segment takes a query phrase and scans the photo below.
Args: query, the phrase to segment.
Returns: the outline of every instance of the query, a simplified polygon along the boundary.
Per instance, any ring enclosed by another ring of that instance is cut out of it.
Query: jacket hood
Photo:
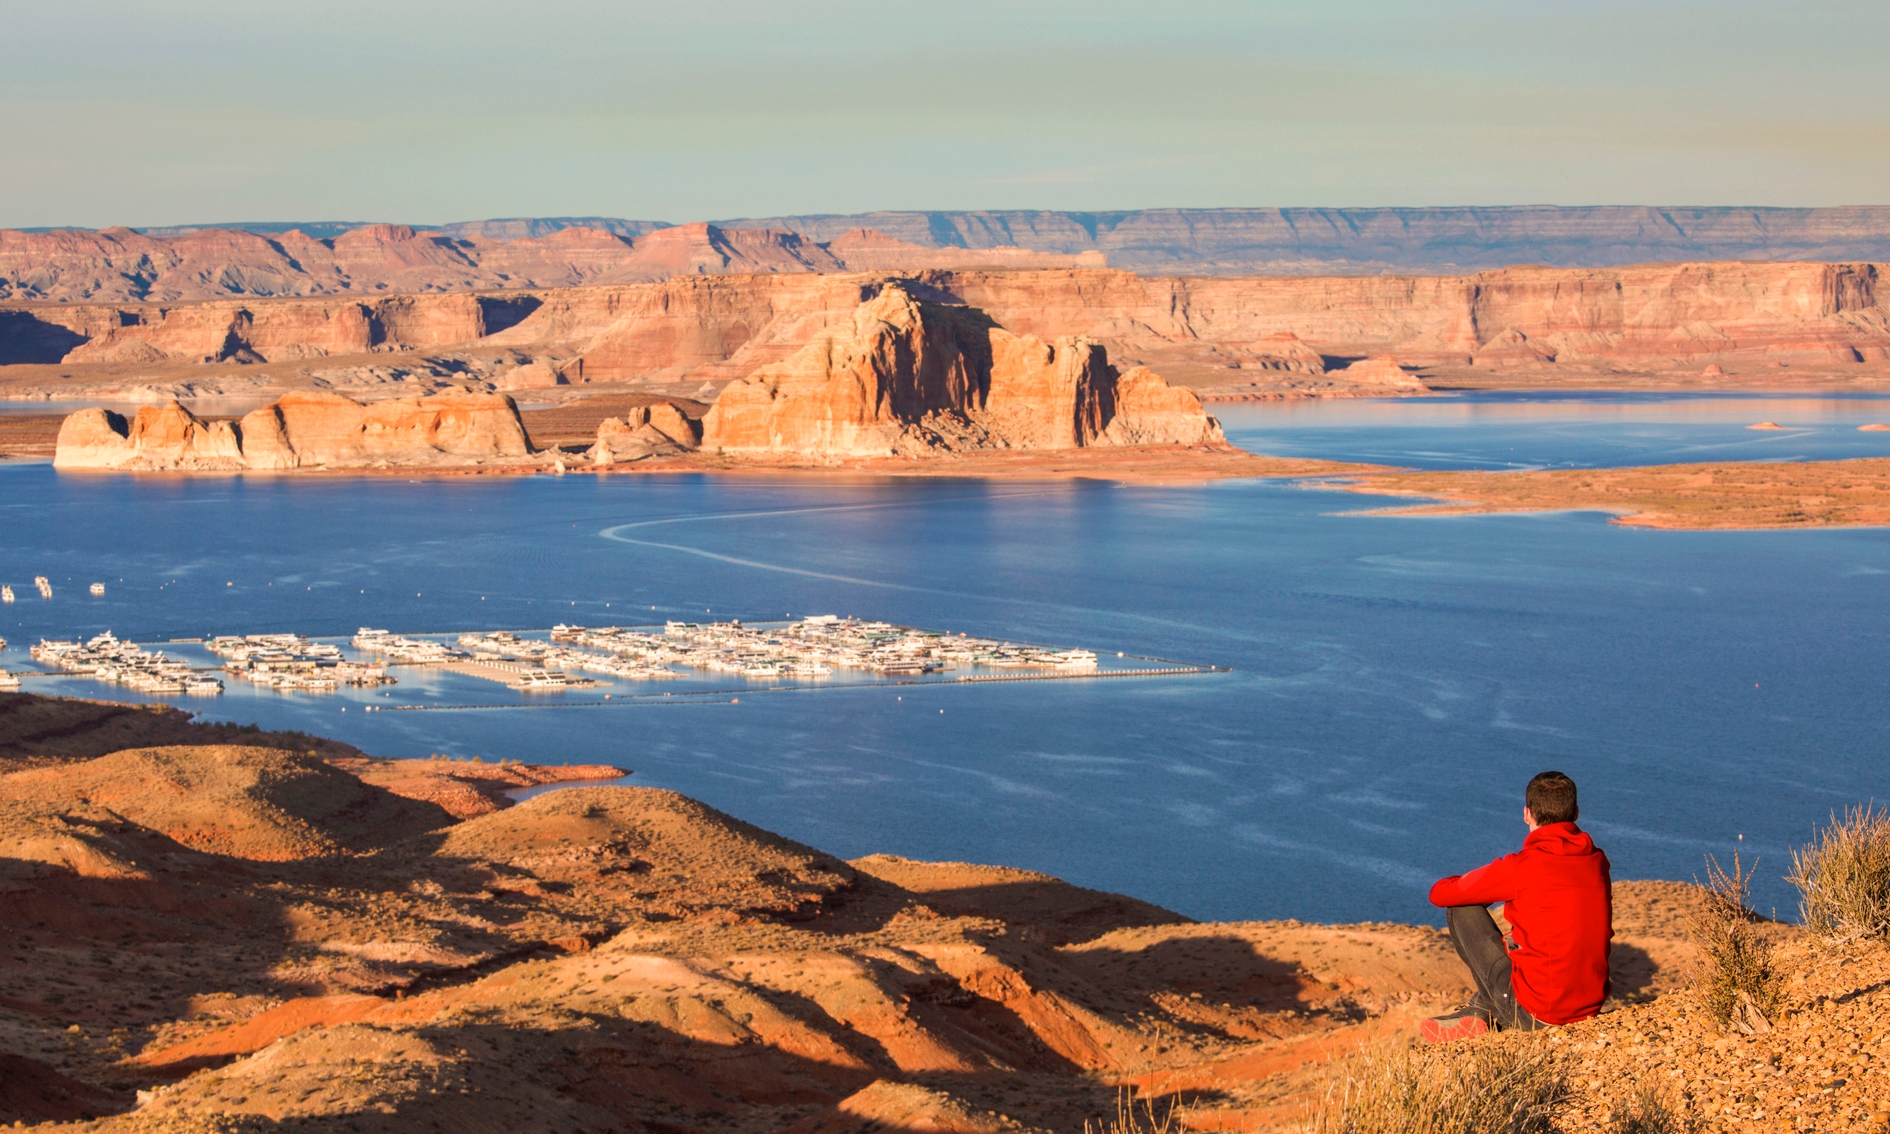
[[[1523,845],[1523,849],[1564,856],[1577,856],[1597,853],[1595,845],[1590,835],[1583,831],[1573,822],[1544,824],[1527,835]]]

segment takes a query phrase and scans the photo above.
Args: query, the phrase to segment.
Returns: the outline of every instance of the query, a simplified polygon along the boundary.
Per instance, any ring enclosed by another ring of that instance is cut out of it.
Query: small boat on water
[[[99,582],[91,583],[89,589],[91,595],[96,596],[104,596],[106,588],[104,583]]]
[[[14,603],[16,599],[15,595],[10,585],[0,585],[0,602],[9,603]]]
[[[190,695],[219,695],[225,690],[221,681],[214,678],[200,677],[193,677],[184,682],[183,691]]]
[[[46,576],[36,576],[34,580],[35,586],[43,598],[48,599],[52,598],[52,589],[49,580]]]
[[[0,691],[16,691],[20,689],[21,685],[18,677],[0,669]]]
[[[569,681],[565,673],[554,671],[534,671],[524,674],[518,681],[511,683],[513,688],[523,692],[563,691],[569,687]]]

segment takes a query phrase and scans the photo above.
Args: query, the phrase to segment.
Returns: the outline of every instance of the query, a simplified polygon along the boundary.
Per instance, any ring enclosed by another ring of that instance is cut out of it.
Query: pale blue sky
[[[1761,3],[1730,0],[1329,0],[1318,2],[960,0],[933,4],[705,0],[660,4],[580,0],[0,1],[0,226],[167,224],[223,220],[326,219],[456,220],[519,215],[602,215],[671,220],[878,209],[1591,203],[1828,205],[1890,203],[1890,3],[1840,0]]]

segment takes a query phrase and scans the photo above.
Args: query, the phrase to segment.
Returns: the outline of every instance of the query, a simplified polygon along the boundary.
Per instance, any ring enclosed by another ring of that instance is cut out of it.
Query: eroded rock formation
[[[1210,444],[1223,442],[1219,426],[1201,410],[1199,400],[1143,368],[1122,376],[1108,362],[1105,348],[1084,337],[1061,337],[1052,342],[1010,333],[975,308],[917,301],[905,288],[889,284],[840,323],[821,332],[800,351],[727,386],[704,420],[703,446],[713,450],[738,453],[794,453],[829,457],[922,456],[944,451],[987,449],[1063,449],[1112,444]]]
[[[118,469],[148,471],[273,470],[439,464],[446,460],[526,457],[531,452],[514,402],[504,395],[448,393],[363,404],[333,393],[295,392],[243,417],[240,422],[204,421],[177,403],[141,409],[131,421],[103,409],[84,409],[69,416],[61,428],[53,465],[67,469]]]
[[[659,403],[651,406],[633,408],[622,417],[606,418],[599,426],[595,443],[588,454],[595,465],[603,466],[639,460],[654,456],[667,456],[697,449],[701,442],[701,424],[689,418],[674,404]]]
[[[60,429],[54,461],[59,468],[221,470],[247,468],[235,430],[230,422],[205,422],[175,403],[160,407],[142,407],[130,422],[120,415],[100,408],[83,409],[69,416]]]

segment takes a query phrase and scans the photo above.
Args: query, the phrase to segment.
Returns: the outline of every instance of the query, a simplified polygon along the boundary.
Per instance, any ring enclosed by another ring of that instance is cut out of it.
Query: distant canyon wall
[[[295,299],[166,304],[45,304],[0,306],[0,358],[17,361],[144,364],[298,359],[376,351],[466,352],[497,348],[539,356],[543,384],[725,383],[782,361],[851,315],[891,280],[921,301],[976,306],[1010,332],[1043,339],[1086,337],[1124,368],[1144,365],[1197,390],[1238,393],[1289,386],[1309,392],[1345,392],[1345,362],[1389,356],[1405,367],[1582,367],[1629,370],[1774,364],[1836,366],[1890,359],[1890,315],[1883,303],[1882,265],[1732,262],[1583,269],[1515,268],[1460,276],[1158,277],[1113,270],[945,271],[677,276],[659,283],[530,290],[501,295],[425,294],[361,300]]]
[[[1101,212],[1030,210],[892,211],[862,214],[785,216],[713,222],[722,231],[764,230],[792,234],[808,244],[835,241],[864,228],[918,247],[972,251],[1011,246],[1049,253],[1105,255],[1110,266],[1161,274],[1297,274],[1429,272],[1455,274],[1521,264],[1573,267],[1608,267],[1642,263],[1719,260],[1890,261],[1890,207],[1786,208],[1607,206],[1589,207],[1507,206],[1500,207],[1155,209]],[[587,217],[502,219],[437,225],[431,229],[442,238],[478,242],[542,239],[574,228],[635,239],[673,226],[657,221]],[[192,236],[202,229],[147,229],[151,236]],[[308,229],[331,236],[355,226],[323,224]],[[886,266],[844,258],[854,269],[877,270]],[[275,235],[294,226],[255,226]],[[965,267],[964,261],[928,266]]]
[[[1043,338],[1082,337],[1100,343],[1121,366],[1147,365],[1186,385],[1215,389],[1338,380],[1335,363],[1388,355],[1408,367],[1576,366],[1659,370],[1719,363],[1748,366],[1774,363],[1835,365],[1890,359],[1890,313],[1882,306],[1878,265],[1718,263],[1606,269],[1512,269],[1454,277],[1145,277],[1121,271],[921,272],[900,279],[921,300],[976,306],[1011,332]],[[532,314],[488,341],[509,344],[564,342],[578,353],[564,372],[589,383],[619,383],[649,379],[726,381],[779,361],[848,317],[856,305],[876,294],[885,276],[679,278],[654,287],[577,289],[548,295]]]
[[[700,222],[630,236],[580,226],[517,239],[453,235],[379,223],[321,239],[296,230],[274,233],[208,229],[155,237],[123,228],[32,233],[0,230],[0,300],[69,302],[186,301],[235,297],[333,296],[560,287],[586,284],[658,281],[680,275],[889,271],[980,266],[1020,269],[1104,265],[1101,252],[1043,253],[1017,247],[931,248],[865,230],[845,231],[819,243],[792,232],[757,228],[726,229]]]
[[[1101,252],[1113,267],[1168,274],[1321,274],[1333,272],[1462,272],[1525,264],[1570,267],[1608,267],[1642,263],[1717,260],[1890,261],[1890,206],[1805,208],[1603,206],[1595,207],[1507,206],[1501,207],[1156,209],[1108,212],[1006,210],[907,212],[773,217],[721,222],[730,227],[763,227],[796,232],[815,242],[863,226],[905,241],[951,247],[1019,245],[1047,252]]]

